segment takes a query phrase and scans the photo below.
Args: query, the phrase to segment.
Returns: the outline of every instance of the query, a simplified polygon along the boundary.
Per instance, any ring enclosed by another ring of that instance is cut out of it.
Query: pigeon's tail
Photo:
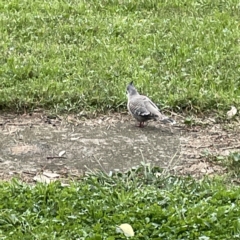
[[[170,118],[163,115],[162,114],[160,118],[159,116],[159,120],[163,123],[171,124],[172,125],[176,124],[176,121]]]

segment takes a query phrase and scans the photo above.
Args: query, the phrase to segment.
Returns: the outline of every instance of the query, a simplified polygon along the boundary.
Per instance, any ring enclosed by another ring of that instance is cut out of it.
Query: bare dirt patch
[[[176,167],[177,172],[183,174],[187,174],[195,176],[209,175],[220,174],[226,172],[226,168],[215,162],[209,161],[209,156],[228,156],[232,152],[240,152],[240,125],[236,122],[232,124],[215,124],[211,123],[210,124],[208,120],[204,122],[200,122],[205,126],[196,126],[189,128],[181,138],[181,153],[182,165]]]
[[[112,171],[125,171],[144,162],[167,169],[179,174],[190,174],[195,176],[207,174],[211,174],[225,172],[224,168],[208,162],[202,153],[207,151],[213,154],[227,155],[231,151],[239,151],[240,147],[239,134],[239,123],[231,128],[227,129],[221,125],[205,122],[203,126],[188,127],[182,124],[171,127],[163,126],[157,122],[151,122],[144,128],[139,128],[135,127],[135,123],[127,114],[115,114],[107,116],[101,116],[95,119],[84,119],[80,120],[75,116],[62,117],[64,116],[49,117],[41,113],[36,113],[29,115],[4,115],[0,116],[0,179],[8,179],[17,175],[26,181],[32,181],[32,179],[41,173],[48,175],[56,172],[55,177],[64,177],[81,176],[87,171],[101,170],[108,173]]]

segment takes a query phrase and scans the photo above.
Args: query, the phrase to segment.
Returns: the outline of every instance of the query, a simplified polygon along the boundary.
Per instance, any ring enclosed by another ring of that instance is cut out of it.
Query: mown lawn
[[[156,176],[155,171],[146,172],[146,168],[141,171],[125,174],[119,177],[115,176],[110,177],[102,174],[90,175],[77,182],[73,182],[67,187],[62,187],[58,182],[47,185],[39,184],[32,186],[24,184],[18,181],[12,181],[8,183],[0,183],[0,239],[78,239],[95,240],[106,239],[111,240],[118,239],[126,239],[123,233],[116,232],[116,227],[124,223],[130,224],[134,230],[135,236],[131,239],[174,239],[225,240],[240,239],[240,189],[236,187],[227,187],[223,181],[215,179],[197,181],[190,178],[184,178]]]
[[[80,1],[72,0],[35,0],[1,0],[0,5],[0,52],[0,110],[15,112],[30,111],[36,108],[42,108],[60,113],[68,112],[120,110],[126,107],[125,87],[132,79],[140,91],[148,95],[161,107],[170,108],[178,112],[185,110],[203,112],[229,110],[231,105],[238,107],[240,102],[240,5],[238,0],[221,1],[215,0],[164,0],[84,0]],[[70,181],[70,186],[62,187],[60,183],[28,185],[17,180],[0,183],[0,239],[49,239],[86,239],[90,240],[107,239],[126,239],[123,234],[116,232],[116,226],[127,222],[134,228],[135,236],[131,239],[186,239],[213,240],[240,239],[240,189],[220,179],[209,179],[195,180],[191,178],[156,176],[155,171],[140,170],[139,171],[111,177],[101,174],[92,174],[79,181]]]
[[[140,91],[150,96],[161,107],[169,107],[177,111],[194,109],[200,111],[229,109],[231,105],[239,105],[240,87],[240,8],[238,0],[220,1],[172,0],[168,1],[158,0],[137,1],[133,0],[89,0],[85,1],[63,0],[44,0],[30,1],[4,0],[0,2],[1,19],[0,28],[1,32],[0,41],[1,56],[0,61],[0,109],[15,111],[29,110],[40,107],[58,112],[67,111],[105,111],[109,109],[117,110],[125,107],[126,100],[125,93],[126,84],[133,79]]]

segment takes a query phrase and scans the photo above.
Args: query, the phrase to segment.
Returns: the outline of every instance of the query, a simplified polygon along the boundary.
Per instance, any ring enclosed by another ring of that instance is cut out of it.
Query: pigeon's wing
[[[164,123],[170,123],[174,124],[175,122],[175,121],[161,113],[159,109],[148,97],[142,96],[141,95],[142,99],[143,103],[144,101],[144,105],[147,111],[151,113],[151,115],[156,116],[157,116],[158,120],[162,121]]]
[[[175,121],[161,113],[156,105],[147,97],[143,95],[133,95],[129,100],[128,105],[128,109],[132,115],[140,121],[144,121],[152,119],[158,120],[164,123],[168,123],[175,124]]]
[[[128,106],[129,110],[133,116],[140,116],[147,119],[151,119],[157,117],[158,115],[157,116],[158,109],[154,103],[152,103],[150,99],[144,96],[140,95],[137,95],[133,97],[129,100]],[[153,109],[157,109],[156,113],[153,113],[156,111],[150,111],[152,110],[150,106],[148,106],[148,101],[150,101],[153,105],[152,104]]]
[[[157,115],[160,113],[159,110],[159,109],[148,97],[141,95],[141,98],[143,102],[146,109],[150,112]]]

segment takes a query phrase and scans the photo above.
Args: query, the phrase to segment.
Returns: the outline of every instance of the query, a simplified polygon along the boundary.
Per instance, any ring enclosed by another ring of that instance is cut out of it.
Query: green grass
[[[178,111],[185,109],[193,109],[201,111],[229,109],[230,105],[239,105],[240,87],[240,30],[239,26],[240,14],[239,0],[220,1],[202,0],[172,0],[168,1],[158,0],[137,1],[133,0],[93,0],[83,1],[65,0],[61,1],[55,0],[49,1],[43,0],[31,1],[3,0],[0,4],[1,17],[0,32],[0,47],[1,51],[0,66],[0,109],[15,111],[29,110],[41,107],[59,112],[66,111],[98,110],[105,111],[109,109],[118,110],[125,107],[126,100],[125,93],[126,84],[133,80],[140,91],[148,95],[161,107],[170,107]]]
[[[86,177],[79,182],[72,182],[69,187],[61,187],[60,183],[28,185],[15,180],[8,183],[0,182],[0,239],[20,239],[82,239],[91,240],[106,239],[111,240],[118,239],[126,239],[123,234],[116,232],[116,226],[127,222],[134,228],[135,236],[131,239],[194,239],[225,240],[239,239],[240,235],[240,188],[232,186],[227,187],[223,181],[218,179],[196,181],[192,178],[162,177],[156,177],[156,169],[145,168],[118,176],[107,176],[103,174],[92,174]]]
[[[240,99],[240,5],[238,0],[221,1],[215,0],[171,0],[167,1],[159,0],[99,0],[78,1],[70,0],[32,1],[2,0],[0,4],[0,110],[15,111],[31,110],[39,107],[58,112],[101,111],[126,109],[125,86],[133,80],[139,91],[148,95],[161,107],[170,107],[176,111],[189,110],[200,111],[229,110],[231,105],[239,106]],[[179,239],[220,240],[240,238],[240,187],[226,185],[224,181],[217,179],[205,179],[198,181],[191,178],[163,177],[157,178],[152,170],[140,172],[109,177],[102,174],[91,175],[78,182],[71,182],[70,187],[62,187],[59,183],[30,185],[14,180],[7,182],[0,182],[0,239],[50,239],[107,239],[126,239],[122,234],[116,232],[116,226],[126,222],[132,225],[136,236],[132,239]],[[226,158],[213,158],[222,162],[239,177],[239,154],[235,153]]]
[[[212,154],[208,152],[203,153],[203,156],[205,156],[206,160],[211,162],[215,164],[217,164],[221,166],[227,170],[227,175],[233,178],[234,178],[238,179],[240,176],[240,152],[235,151],[231,151],[227,156],[219,155]]]

